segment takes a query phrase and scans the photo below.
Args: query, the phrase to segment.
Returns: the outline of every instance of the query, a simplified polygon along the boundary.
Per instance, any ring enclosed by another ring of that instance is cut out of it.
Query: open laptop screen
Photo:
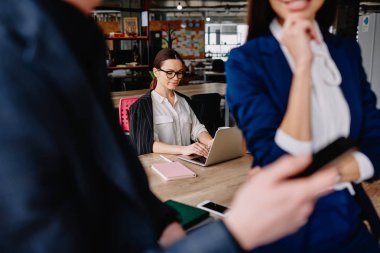
[[[243,148],[242,150],[243,140],[242,135],[239,129],[235,127],[229,128],[221,128],[217,131],[211,148],[207,159],[196,155],[186,156],[177,156],[181,159],[190,162],[195,163],[202,166],[207,166],[229,160],[243,156]]]

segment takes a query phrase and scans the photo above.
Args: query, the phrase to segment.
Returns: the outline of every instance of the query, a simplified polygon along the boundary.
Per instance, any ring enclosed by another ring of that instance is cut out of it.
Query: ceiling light
[[[211,18],[210,17],[206,17],[206,21],[209,22],[211,21]]]
[[[177,10],[182,10],[183,7],[182,6],[180,2],[179,2],[177,6]]]

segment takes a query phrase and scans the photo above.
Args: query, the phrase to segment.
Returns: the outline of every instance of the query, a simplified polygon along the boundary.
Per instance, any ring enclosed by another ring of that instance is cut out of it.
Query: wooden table
[[[166,181],[160,177],[157,173],[152,170],[151,165],[154,163],[159,163],[166,162],[156,154],[147,154],[138,156],[143,165],[148,176],[150,188],[162,201],[171,199],[195,206],[205,200],[210,200],[223,205],[229,206],[236,191],[246,179],[252,162],[252,156],[248,154],[240,158],[228,161],[207,167],[203,167],[187,162],[181,160],[172,155],[164,155],[173,161],[179,161],[198,175],[194,178],[183,179],[171,181]]]
[[[196,178],[183,179],[172,181],[165,181],[150,168],[153,163],[166,162],[159,158],[159,154],[147,154],[138,156],[144,167],[148,177],[151,190],[163,201],[170,199],[176,200],[194,206],[205,200],[210,200],[226,206],[230,205],[234,194],[245,180],[252,162],[252,156],[248,154],[240,158],[218,164],[208,167],[202,167],[178,159],[172,155],[164,155],[172,160],[179,161],[197,174]],[[365,183],[364,187],[370,198],[374,204],[379,216],[380,214],[380,180],[370,184]]]
[[[178,86],[176,90],[177,91],[189,97],[196,94],[198,94],[219,93],[223,98],[225,96],[226,92],[226,84],[224,83],[209,83],[205,84],[190,85],[182,86]],[[116,92],[112,92],[111,94],[114,107],[117,108],[119,107],[119,102],[120,98],[127,97],[139,97],[145,94],[149,89],[142,89],[138,90],[122,91]]]
[[[364,183],[363,186],[368,195],[373,203],[376,210],[379,216],[380,216],[380,180],[377,180],[377,181],[370,183]]]

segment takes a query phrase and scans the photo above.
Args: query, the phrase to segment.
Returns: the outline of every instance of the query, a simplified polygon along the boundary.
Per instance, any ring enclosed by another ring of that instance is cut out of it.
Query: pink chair
[[[119,104],[119,123],[121,127],[124,132],[129,132],[129,109],[132,104],[140,98],[138,97],[130,97],[128,98],[121,98]]]

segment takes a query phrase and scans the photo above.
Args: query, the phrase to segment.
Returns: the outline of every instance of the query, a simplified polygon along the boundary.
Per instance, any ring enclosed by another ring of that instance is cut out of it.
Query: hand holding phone
[[[312,163],[301,173],[292,177],[293,178],[297,178],[309,176],[311,175],[320,169],[335,162],[342,159],[346,156],[351,154],[355,150],[355,146],[353,142],[349,139],[344,137],[340,137],[313,155]]]

